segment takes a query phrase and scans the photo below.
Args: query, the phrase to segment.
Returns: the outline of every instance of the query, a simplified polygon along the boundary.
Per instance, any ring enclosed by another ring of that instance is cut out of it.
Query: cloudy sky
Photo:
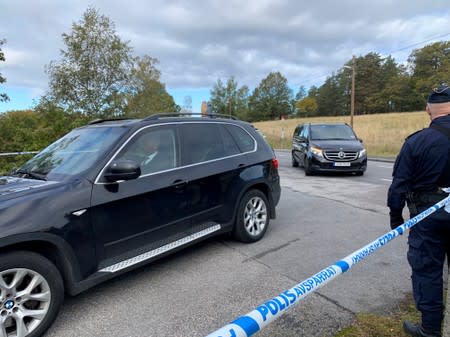
[[[163,81],[178,104],[182,105],[185,96],[192,96],[193,111],[200,111],[201,100],[208,100],[210,90],[219,78],[226,80],[233,75],[240,85],[247,85],[252,89],[272,71],[279,71],[284,75],[295,93],[299,86],[321,85],[326,78],[339,68],[354,55],[358,56],[373,52],[383,55],[391,55],[399,62],[404,62],[412,50],[436,41],[450,40],[450,8],[448,0],[421,1],[417,0],[385,0],[369,1],[343,0],[339,1],[273,0],[130,0],[126,1],[110,0],[43,0],[39,1],[19,0],[0,0],[0,39],[8,40],[2,47],[7,62],[0,62],[0,72],[8,81],[0,87],[0,92],[6,92],[11,98],[10,103],[0,103],[0,111],[29,108],[48,89],[48,78],[44,70],[51,60],[60,60],[60,49],[64,48],[61,35],[71,32],[72,23],[79,22],[89,5],[110,18],[121,38],[130,42],[134,55],[148,55],[158,58]]]

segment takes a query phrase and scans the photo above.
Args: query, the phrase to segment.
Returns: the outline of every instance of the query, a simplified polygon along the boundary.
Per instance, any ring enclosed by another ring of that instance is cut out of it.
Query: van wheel
[[[242,242],[255,242],[261,239],[264,235],[269,224],[269,215],[268,202],[266,196],[260,190],[249,190],[242,198],[240,202],[233,234],[236,239]]]
[[[298,167],[299,165],[298,161],[295,159],[293,154],[291,155],[292,161],[292,167]]]
[[[37,337],[42,335],[54,321],[63,301],[64,293],[64,288],[61,276],[58,270],[50,261],[38,254],[30,252],[18,251],[0,255],[0,329],[4,336],[29,337]]]
[[[305,155],[304,162],[304,171],[306,176],[310,176],[314,173],[313,172],[310,167],[310,164],[306,156]]]

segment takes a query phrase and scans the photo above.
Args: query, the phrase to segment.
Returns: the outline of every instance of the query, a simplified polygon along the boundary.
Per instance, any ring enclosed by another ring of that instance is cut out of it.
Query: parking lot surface
[[[66,299],[63,309],[54,325],[45,336],[49,337],[90,336],[95,337],[158,336],[205,336],[317,272],[375,239],[389,230],[385,200],[391,169],[385,162],[386,177],[380,176],[381,168],[371,161],[364,177],[344,176],[321,176],[305,177],[302,169],[290,167],[288,155],[279,154],[282,197],[277,210],[278,218],[272,222],[264,239],[254,244],[241,244],[227,237],[215,238],[191,247],[181,252],[100,285],[76,297]],[[390,243],[289,310],[276,321],[260,332],[257,336],[332,336],[340,329],[350,324],[357,312],[385,312],[392,308],[410,292],[410,273],[406,258],[406,235]]]

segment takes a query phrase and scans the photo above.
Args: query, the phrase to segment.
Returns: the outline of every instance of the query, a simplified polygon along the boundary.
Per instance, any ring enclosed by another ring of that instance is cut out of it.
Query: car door
[[[150,156],[145,151],[144,142],[150,138],[159,138],[159,153],[153,156],[156,162],[152,161],[149,168],[142,168],[141,176],[136,179],[112,183],[108,183],[100,177],[94,185],[92,195],[92,222],[97,243],[98,258],[100,262],[100,269],[118,262],[155,249],[176,240],[185,235],[185,231],[190,227],[188,197],[186,193],[185,184],[186,169],[180,168],[180,161],[177,129],[175,125],[148,127],[140,130],[131,137],[112,160],[128,160],[139,161]]]
[[[189,202],[192,214],[192,221],[193,231],[199,230],[230,222],[233,216],[232,207],[235,203],[231,201],[235,192],[232,189],[234,180],[245,165],[245,159],[230,134],[221,123],[185,123],[180,128],[181,138],[183,139],[182,146],[183,160],[189,168],[189,182],[187,187],[190,198]]]
[[[296,161],[297,161],[302,167],[304,163],[305,149],[305,133],[307,133],[307,126],[303,125],[299,125],[294,132],[293,139],[293,155]]]

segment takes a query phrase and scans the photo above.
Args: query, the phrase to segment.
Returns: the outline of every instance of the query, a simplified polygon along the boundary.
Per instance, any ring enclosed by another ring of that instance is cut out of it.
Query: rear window
[[[211,160],[226,156],[226,152],[219,125],[211,123],[200,123],[202,124],[188,123],[190,124],[185,124],[181,127],[184,158],[186,164],[193,164]]]
[[[181,126],[184,162],[188,165],[227,157],[254,150],[255,146],[255,140],[246,131],[239,127],[232,125],[217,123],[189,123]]]
[[[237,144],[241,152],[247,152],[254,151],[256,147],[256,144],[254,138],[246,131],[240,127],[234,125],[228,124],[227,123],[226,127],[229,132],[230,132]]]

